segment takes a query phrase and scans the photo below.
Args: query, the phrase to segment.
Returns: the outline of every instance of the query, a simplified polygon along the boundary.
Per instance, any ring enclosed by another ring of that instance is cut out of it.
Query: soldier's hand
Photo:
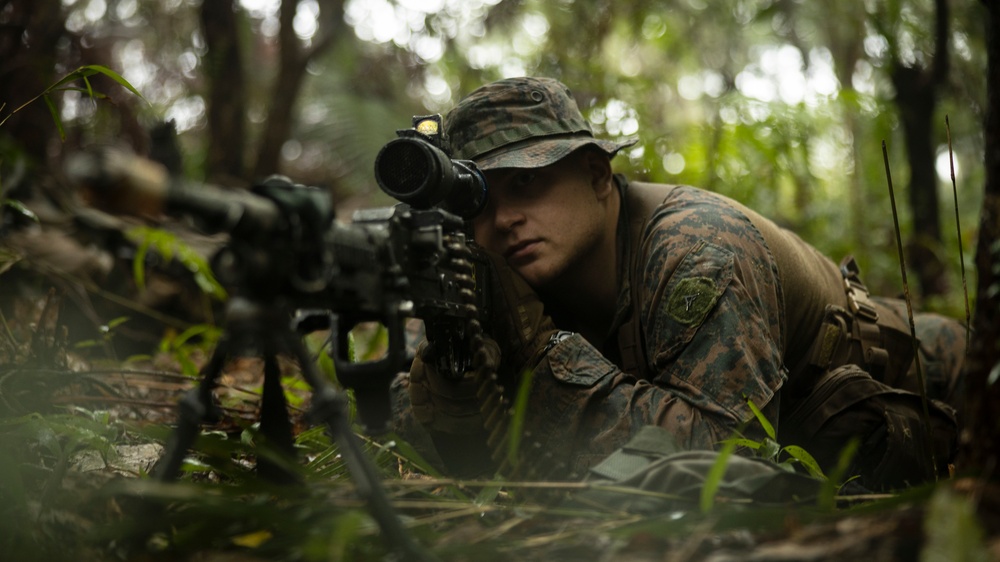
[[[409,392],[413,416],[422,424],[429,429],[452,434],[470,434],[483,431],[483,422],[477,395],[481,384],[480,373],[496,370],[500,352],[496,342],[486,338],[482,347],[473,358],[474,370],[465,373],[461,379],[453,380],[441,375],[435,367],[436,358],[432,345],[424,341],[418,349],[410,370]]]

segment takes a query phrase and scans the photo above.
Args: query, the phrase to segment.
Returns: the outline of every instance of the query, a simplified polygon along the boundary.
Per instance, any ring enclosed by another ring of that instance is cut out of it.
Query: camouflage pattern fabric
[[[641,240],[636,242],[640,266],[636,280],[625,274],[620,290],[616,328],[635,310],[643,315],[645,346],[652,374],[647,377],[624,372],[615,361],[620,360],[614,329],[600,350],[576,334],[554,346],[534,371],[520,452],[526,478],[576,479],[635,435],[645,425],[657,425],[671,432],[683,449],[712,449],[738,429],[755,438],[753,415],[746,401],[749,397],[778,427],[781,391],[787,380],[785,324],[797,324],[796,313],[811,308],[803,304],[809,295],[783,295],[782,273],[762,234],[739,205],[717,194],[682,185],[674,189],[648,222]],[[930,397],[957,402],[965,330],[955,321],[935,314],[918,314],[915,319]],[[420,430],[407,417],[405,399],[397,394],[398,425],[412,435]],[[897,299],[878,299],[889,309],[905,316],[905,303]],[[640,283],[640,302],[631,303],[631,282]]]
[[[963,373],[967,335],[965,326],[954,319],[936,313],[914,312],[914,327],[919,344],[920,367],[923,371],[927,395],[933,399],[939,400],[960,411],[963,405],[964,395],[964,384]],[[906,304],[903,299],[875,297],[875,300],[897,315],[901,322],[908,323]],[[896,386],[919,394],[917,370],[918,366],[914,361],[906,374],[904,383]]]
[[[786,334],[791,326],[805,331],[805,320],[816,322],[811,312],[826,303],[843,304],[843,289],[834,296],[829,287],[844,284],[831,261],[812,250],[812,257],[786,265],[800,268],[795,294],[784,294],[784,281],[792,274],[780,271],[775,254],[793,254],[788,245],[808,247],[796,237],[772,232],[775,225],[723,196],[692,187],[677,186],[653,214],[634,250],[640,252],[635,279],[625,275],[619,298],[618,327],[633,309],[641,314],[646,355],[651,367],[646,377],[624,373],[610,358],[618,358],[614,332],[600,351],[577,335],[556,346],[536,371],[528,414],[527,453],[546,475],[576,477],[624,443],[646,424],[664,427],[687,449],[711,449],[754,418],[745,400],[751,399],[780,431],[780,412],[783,385],[803,372],[788,372],[788,356],[801,357],[801,351],[787,346],[816,336],[816,326],[805,334]],[[964,330],[958,322],[939,315],[923,313],[914,316],[929,397],[959,406]],[[898,299],[877,299],[889,311],[905,315],[905,303]],[[899,387],[917,393],[914,362]],[[639,302],[632,303],[627,285],[640,282]],[[755,422],[742,431],[753,437]]]
[[[675,189],[649,222],[642,241],[642,302],[634,303],[634,310],[643,311],[647,354],[655,374],[648,381],[624,372],[606,356],[616,356],[613,337],[603,354],[577,334],[554,347],[535,371],[527,415],[524,454],[545,476],[575,478],[627,441],[645,425],[657,425],[670,431],[684,449],[711,449],[753,418],[747,397],[777,420],[777,393],[787,377],[782,360],[782,290],[775,263],[762,238],[747,217],[713,193],[684,187]],[[618,325],[633,308],[627,286],[621,287]]]
[[[585,145],[594,144],[612,157],[621,149],[636,143],[636,139],[617,142],[594,138],[589,123],[583,118],[569,89],[558,81],[548,78],[516,78],[492,83],[478,89],[467,96],[445,117],[445,138],[454,159],[475,160],[481,170],[499,168],[534,168],[549,165]]]
[[[756,438],[749,398],[777,426],[784,407],[811,391],[808,360],[829,306],[845,310],[849,305],[838,266],[799,238],[751,210],[723,196],[692,187],[678,186],[668,189],[638,235],[630,237],[631,225],[623,212],[618,231],[622,269],[616,316],[605,342],[597,348],[577,333],[553,346],[532,373],[520,452],[523,476],[574,479],[629,440],[644,426],[655,425],[668,430],[684,449],[712,449],[738,429]],[[482,170],[548,166],[584,145],[597,145],[610,157],[636,141],[617,142],[595,139],[566,85],[547,78],[514,78],[483,86],[462,100],[445,118],[445,136],[453,158],[475,160]],[[930,396],[957,405],[965,332],[956,321],[923,313],[915,319]],[[405,375],[394,387],[397,428],[411,442],[438,449],[462,447],[449,437],[428,434],[410,417]],[[645,361],[623,370],[628,358],[619,346],[619,334],[638,317]],[[906,305],[895,299],[879,299],[880,307],[901,324]],[[912,375],[894,372],[890,383],[915,391]],[[895,349],[911,348],[908,334],[896,330]],[[896,362],[904,371],[911,361],[897,353]],[[558,327],[560,313],[545,306]],[[634,272],[629,266],[632,252],[638,253]],[[623,177],[618,184],[627,193]],[[469,470],[489,470],[481,465]]]

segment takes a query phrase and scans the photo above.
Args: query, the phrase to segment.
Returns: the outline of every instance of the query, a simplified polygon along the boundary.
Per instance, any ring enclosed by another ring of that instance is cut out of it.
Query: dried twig
[[[967,285],[967,277],[965,271],[963,243],[962,240],[962,232],[960,222],[954,161],[949,119],[946,114],[945,119],[949,152],[950,174],[953,190],[954,205],[956,225],[958,237],[958,246],[960,259],[962,286],[963,284],[963,298],[965,306],[966,334],[965,356],[968,356],[969,349],[971,338],[971,316]]]
[[[925,434],[926,443],[931,459],[932,467],[937,467],[933,444],[928,402],[925,385],[925,379],[920,358],[918,340],[916,336],[912,305],[907,279],[904,255],[892,182],[885,140],[882,140],[882,150],[890,199],[899,260],[901,271],[904,295],[913,346],[914,360],[916,362],[918,383],[922,405],[921,415],[923,424],[926,429]],[[935,480],[938,474],[935,468]]]

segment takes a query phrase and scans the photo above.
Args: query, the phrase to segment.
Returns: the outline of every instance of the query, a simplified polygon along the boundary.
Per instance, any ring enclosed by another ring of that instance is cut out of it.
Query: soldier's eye
[[[535,174],[531,172],[520,172],[513,177],[511,181],[511,185],[516,188],[520,188],[528,186],[533,182],[535,178]]]

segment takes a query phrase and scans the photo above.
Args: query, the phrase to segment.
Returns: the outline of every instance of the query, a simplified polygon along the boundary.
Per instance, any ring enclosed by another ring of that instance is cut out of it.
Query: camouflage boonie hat
[[[590,144],[596,145],[612,158],[619,150],[637,143],[636,138],[619,142],[596,139],[589,124],[583,117],[568,87],[554,79],[522,77],[502,80],[483,86],[470,94],[448,113],[444,124],[445,134],[452,158],[475,161],[480,169],[511,168],[538,168],[554,163],[580,147]]]

